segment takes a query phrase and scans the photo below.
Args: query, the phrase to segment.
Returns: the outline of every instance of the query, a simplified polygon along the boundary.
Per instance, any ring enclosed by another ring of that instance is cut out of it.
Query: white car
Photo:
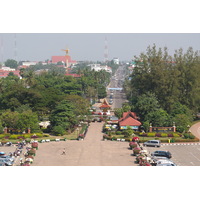
[[[175,166],[177,165],[170,160],[165,159],[161,159],[157,161],[157,165],[155,166]]]

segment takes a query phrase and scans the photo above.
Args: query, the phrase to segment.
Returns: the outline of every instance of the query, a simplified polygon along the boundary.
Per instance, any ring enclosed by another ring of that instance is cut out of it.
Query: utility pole
[[[105,39],[104,44],[105,42],[104,51],[104,61],[107,65],[108,59],[108,44],[107,37],[105,37]]]

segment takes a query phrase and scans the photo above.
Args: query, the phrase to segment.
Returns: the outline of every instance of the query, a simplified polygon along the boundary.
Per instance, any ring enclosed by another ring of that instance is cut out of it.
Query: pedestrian
[[[66,152],[64,147],[62,154],[60,155],[66,155]]]

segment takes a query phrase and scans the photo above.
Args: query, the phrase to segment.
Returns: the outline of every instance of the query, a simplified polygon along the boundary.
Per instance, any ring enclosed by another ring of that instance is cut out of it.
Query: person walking
[[[64,147],[62,154],[60,155],[66,155],[66,151]]]

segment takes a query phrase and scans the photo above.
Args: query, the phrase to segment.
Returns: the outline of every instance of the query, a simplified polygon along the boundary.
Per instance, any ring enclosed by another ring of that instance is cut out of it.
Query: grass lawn
[[[40,140],[45,140],[50,139],[48,140],[62,139],[60,140],[64,139],[71,140],[76,140],[79,134],[80,133],[84,131],[86,127],[84,126],[82,127],[78,127],[78,131],[77,129],[73,132],[67,135],[59,136],[55,136],[51,135],[48,137],[42,137],[36,138],[33,140],[42,141]],[[20,139],[0,139],[0,142],[3,141],[9,142],[16,143],[23,140],[24,139],[18,140]],[[27,138],[27,140],[31,140],[31,138]]]

